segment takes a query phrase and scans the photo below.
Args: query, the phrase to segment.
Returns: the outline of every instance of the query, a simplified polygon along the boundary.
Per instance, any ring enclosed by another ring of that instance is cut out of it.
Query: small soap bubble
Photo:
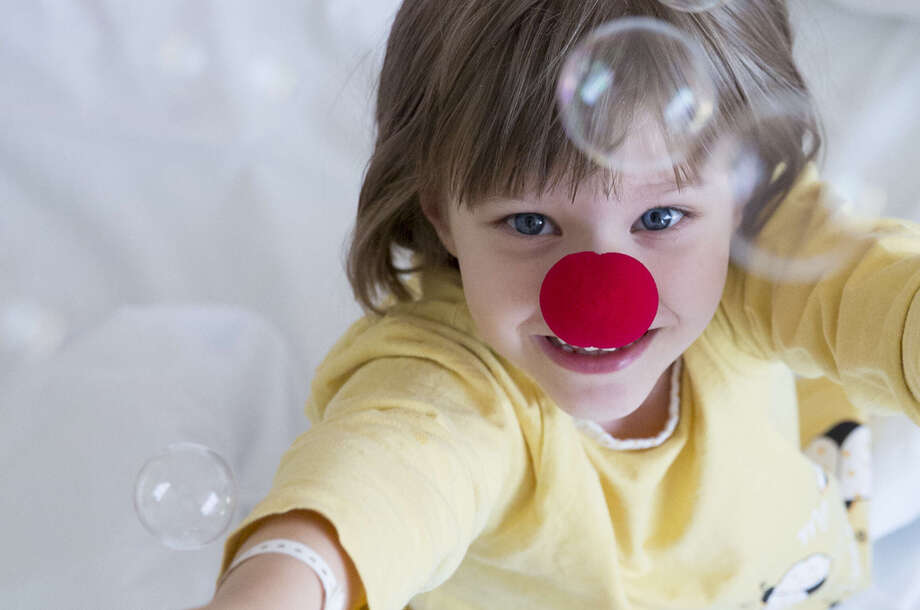
[[[678,11],[691,13],[708,11],[721,5],[726,3],[727,0],[658,0],[663,4],[668,7]]]
[[[788,93],[779,94],[767,93],[751,102],[751,112],[735,118],[736,122],[713,147],[729,175],[740,225],[733,235],[731,254],[733,262],[747,271],[778,282],[812,282],[842,269],[876,236],[871,226],[872,218],[851,213],[854,208],[829,188],[823,188],[819,197],[779,199],[777,195],[794,187],[809,162],[819,164],[820,139],[810,102],[802,96]]]
[[[169,445],[166,449],[148,460],[140,470],[136,480],[134,501],[137,514],[143,526],[166,546],[178,550],[192,550],[201,548],[219,537],[227,528],[232,518],[237,500],[237,488],[233,474],[227,462],[219,454],[207,447],[196,443],[183,442]]]
[[[591,32],[567,57],[559,77],[556,91],[562,122],[571,141],[583,152],[601,166],[626,171],[641,171],[671,168],[685,159],[716,109],[717,93],[702,52],[697,44],[676,28],[660,20],[642,17],[629,17],[609,22]],[[633,145],[625,147],[628,139]]]

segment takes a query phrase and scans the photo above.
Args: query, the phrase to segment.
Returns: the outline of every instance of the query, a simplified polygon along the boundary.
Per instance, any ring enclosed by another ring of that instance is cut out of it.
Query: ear
[[[421,207],[424,214],[434,228],[442,244],[448,252],[456,258],[457,257],[455,244],[450,229],[450,225],[445,213],[444,206],[438,198],[429,193],[419,193]]]

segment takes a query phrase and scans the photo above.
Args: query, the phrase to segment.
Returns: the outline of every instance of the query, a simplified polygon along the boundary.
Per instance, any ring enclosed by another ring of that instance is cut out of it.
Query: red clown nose
[[[649,270],[637,259],[621,253],[606,253],[601,255],[587,251],[567,255],[558,261],[545,276],[540,293],[540,305],[544,319],[554,334],[567,343],[580,347],[617,348],[626,345],[639,338],[648,330],[657,312],[659,298],[656,284]]]

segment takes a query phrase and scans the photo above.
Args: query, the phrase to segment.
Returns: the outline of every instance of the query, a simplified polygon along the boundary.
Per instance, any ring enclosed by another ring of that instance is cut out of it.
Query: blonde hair
[[[762,145],[767,152],[782,160],[787,171],[752,194],[741,229],[754,236],[787,192],[800,169],[816,154],[818,141],[810,151],[788,145],[808,131],[817,138],[819,130],[810,95],[792,57],[792,37],[785,0],[734,0],[705,13],[679,13],[654,0],[404,0],[392,24],[380,77],[376,106],[376,143],[365,174],[345,269],[355,297],[365,312],[384,313],[377,303],[380,295],[406,301],[413,298],[401,276],[432,268],[459,268],[456,259],[447,252],[421,208],[423,196],[473,206],[493,195],[518,197],[531,188],[539,192],[563,183],[574,193],[583,180],[600,169],[567,138],[555,100],[556,81],[567,55],[587,34],[611,20],[631,16],[651,17],[669,23],[702,47],[719,98],[714,125],[723,126],[750,110],[752,98],[792,94],[807,101],[808,114],[779,126],[788,133]],[[417,265],[399,269],[393,262],[397,247],[412,252]],[[674,167],[678,183],[692,168]]]

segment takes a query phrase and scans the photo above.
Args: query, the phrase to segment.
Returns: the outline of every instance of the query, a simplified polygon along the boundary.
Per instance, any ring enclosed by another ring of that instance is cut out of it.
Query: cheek
[[[460,261],[465,294],[471,315],[480,331],[486,338],[495,339],[513,335],[520,324],[532,318],[534,305],[537,301],[539,293],[539,280],[534,281],[535,275],[531,269],[513,264],[497,264],[493,258],[472,256]]]
[[[658,265],[653,273],[659,290],[659,295],[662,305],[676,314],[682,321],[691,322],[695,319],[708,321],[721,299],[728,267],[728,251],[715,251],[705,248],[698,248],[691,252],[686,252],[664,264]]]

